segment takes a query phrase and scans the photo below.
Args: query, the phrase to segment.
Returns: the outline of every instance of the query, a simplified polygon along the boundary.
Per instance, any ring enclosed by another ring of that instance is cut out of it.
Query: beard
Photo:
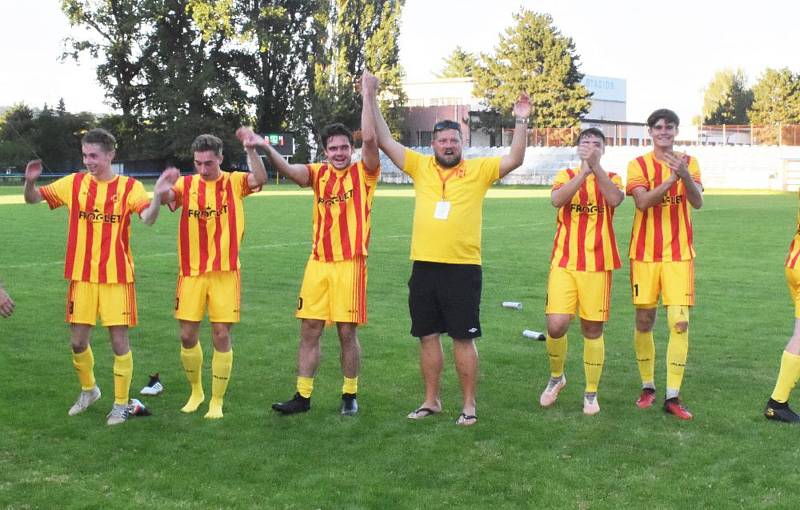
[[[452,168],[456,166],[460,163],[461,159],[461,152],[457,153],[454,153],[450,155],[440,155],[435,153],[435,159],[437,163],[440,167],[447,168]]]

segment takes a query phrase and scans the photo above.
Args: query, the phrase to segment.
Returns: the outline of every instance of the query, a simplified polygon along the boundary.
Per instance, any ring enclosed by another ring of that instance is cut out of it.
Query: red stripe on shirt
[[[112,231],[113,223],[104,221],[101,228],[100,251],[100,255],[98,267],[98,283],[108,283],[107,273],[108,267],[108,261],[111,249]],[[119,177],[107,185],[107,191],[103,208],[103,213],[108,217],[114,215],[114,198],[119,182]]]
[[[222,228],[221,223],[221,214],[215,214],[215,229],[214,236],[215,256],[212,265],[212,271],[221,271],[222,246],[221,239],[221,232]],[[218,213],[219,213],[222,208],[223,196],[223,179],[219,179],[215,184],[215,206]],[[230,269],[236,268],[233,265]]]
[[[73,179],[72,196],[70,207],[70,212],[67,247],[66,251],[65,270],[64,275],[66,279],[72,280],[77,246],[78,223],[80,210],[80,192],[82,180],[86,177],[86,173],[77,173]]]
[[[205,273],[208,268],[208,230],[207,225],[208,217],[202,214],[206,208],[206,197],[207,185],[201,178],[198,181],[197,197],[198,215],[197,221],[198,227],[199,253],[199,262],[198,269],[200,274]]]
[[[329,262],[334,260],[332,247],[331,234],[331,230],[333,223],[331,211],[331,206],[329,201],[334,186],[338,179],[335,173],[332,173],[330,178],[327,183],[324,191],[321,195],[325,212],[324,219],[324,224],[320,227],[322,231],[323,255],[324,261]]]
[[[338,212],[339,236],[339,240],[342,252],[343,259],[347,260],[352,258],[352,250],[348,226],[347,209],[347,205],[345,200],[343,200],[338,203],[339,214]],[[343,174],[338,181],[338,189],[336,193],[338,196],[342,196],[346,193],[345,186],[346,178],[347,174]]]
[[[366,251],[362,243],[363,233],[362,215],[361,213],[363,196],[362,198],[361,189],[360,175],[358,171],[358,162],[357,164],[352,165],[350,171],[351,182],[353,187],[353,193],[354,207],[356,214],[356,229],[354,239],[354,253],[357,255],[366,255]]]
[[[93,224],[87,220],[84,222],[86,230],[86,236],[84,248],[84,261],[82,273],[82,281],[90,281],[91,273],[92,252],[94,231]],[[85,207],[85,211],[89,213],[93,212],[95,204],[97,189],[96,180],[92,179],[89,182],[89,187]]]
[[[576,264],[576,270],[581,271],[586,271],[586,237],[587,227],[589,219],[589,215],[584,213],[579,213],[578,216],[577,249],[578,250]],[[586,180],[581,185],[578,191],[580,211],[586,211],[588,208],[588,192]]]
[[[319,204],[314,204],[314,209],[317,221],[315,222],[316,230],[313,246],[313,255],[316,260],[320,260],[319,249],[319,244],[322,236],[323,228],[323,220]],[[322,196],[320,188],[320,184],[323,176],[329,169],[328,165],[324,165],[318,169],[316,179],[313,183],[313,188],[317,196]],[[309,172],[311,171],[309,166]]]
[[[228,177],[226,186],[228,211],[229,243],[229,270],[234,270],[238,269],[238,249],[237,214],[236,203],[231,181]]]
[[[135,279],[133,268],[133,262],[131,258],[131,279],[128,280],[126,272],[126,260],[129,256],[130,252],[130,236],[131,214],[125,214],[123,218],[118,232],[118,236],[115,243],[116,247],[115,252],[118,283],[126,283]],[[124,193],[120,202],[125,208],[127,203],[130,192],[133,188],[135,181],[132,179],[127,179]]]
[[[653,212],[654,239],[653,246],[653,261],[663,261],[663,228],[662,224],[663,204],[657,204],[651,208]],[[662,184],[662,165],[653,159],[655,173],[654,176],[654,187],[657,187]]]
[[[561,267],[567,267],[569,259],[570,247],[571,225],[572,224],[571,217],[571,201],[562,206],[562,224],[564,228],[563,238],[561,242],[563,247],[562,256],[558,264]],[[574,178],[574,173],[571,169],[567,169],[567,173],[570,178],[570,180]]]
[[[179,239],[180,251],[179,258],[181,262],[182,269],[182,273],[185,277],[191,275],[191,258],[190,243],[189,220],[188,214],[190,202],[191,187],[192,177],[187,175],[184,178],[182,194],[182,208],[179,226]]]
[[[603,239],[603,232],[605,216],[608,206],[600,190],[596,178],[594,185],[595,197],[595,202],[597,206],[597,213],[595,227],[594,249],[595,261],[594,271],[604,270],[605,258]],[[611,238],[612,243],[613,245],[613,238]]]

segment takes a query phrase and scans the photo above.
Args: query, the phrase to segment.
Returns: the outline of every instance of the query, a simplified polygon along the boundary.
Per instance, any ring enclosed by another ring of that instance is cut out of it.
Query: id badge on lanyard
[[[451,202],[446,199],[446,182],[457,170],[452,168],[446,177],[442,177],[442,172],[438,170],[438,174],[442,183],[442,195],[441,200],[436,203],[433,217],[437,220],[447,220],[451,209]]]

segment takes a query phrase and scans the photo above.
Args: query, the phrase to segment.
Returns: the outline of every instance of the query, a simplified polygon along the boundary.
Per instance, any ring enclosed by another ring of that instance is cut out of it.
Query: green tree
[[[402,70],[399,65],[399,25],[403,2],[395,0],[376,1],[366,0],[336,0],[331,2],[326,13],[328,27],[321,33],[330,35],[323,38],[322,53],[317,57],[314,67],[314,85],[310,113],[311,129],[317,130],[321,127],[332,122],[341,122],[354,129],[360,122],[361,100],[355,88],[355,82],[365,69],[369,69],[381,80],[382,88],[380,103],[388,124],[393,131],[398,132],[401,122],[401,107],[404,102],[404,93],[402,89]]]
[[[753,92],[746,87],[746,77],[742,70],[725,69],[716,72],[704,93],[703,124],[748,124],[749,120],[747,112],[753,101]]]
[[[800,75],[795,74],[789,68],[783,68],[779,70],[768,68],[763,74],[753,88],[753,103],[749,111],[750,121],[754,124],[800,124]]]
[[[479,65],[478,57],[464,50],[459,46],[457,46],[448,57],[444,58],[444,66],[441,72],[435,76],[439,78],[450,78],[473,77],[475,68]]]
[[[106,91],[106,96],[113,107],[121,110],[123,121],[117,134],[122,145],[135,136],[143,122],[146,93],[144,67],[158,46],[153,37],[154,27],[154,8],[159,4],[159,0],[61,0],[61,7],[71,26],[87,30],[91,35],[78,39],[69,37],[67,44],[70,49],[62,57],[78,60],[84,52],[102,60],[96,70],[97,81]]]
[[[475,70],[475,96],[483,99],[487,108],[508,116],[519,93],[523,91],[528,93],[535,108],[531,121],[533,125],[543,127],[570,127],[578,125],[581,117],[590,110],[590,93],[581,83],[583,74],[578,71],[579,59],[572,38],[563,35],[554,25],[551,15],[537,13],[523,8],[513,16],[514,25],[506,29],[492,55],[481,54],[481,64]]]

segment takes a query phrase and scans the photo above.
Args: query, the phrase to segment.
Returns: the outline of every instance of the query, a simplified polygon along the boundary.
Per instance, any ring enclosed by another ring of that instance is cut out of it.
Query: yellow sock
[[[676,327],[677,322],[688,322],[688,307],[684,306],[667,306],[668,323],[670,327],[670,335],[667,348],[667,386],[666,390],[667,398],[677,397],[679,393],[685,369],[688,353],[688,329],[683,332],[679,332]]]
[[[655,348],[654,339],[652,331],[644,332],[635,329],[634,338],[634,345],[637,363],[643,385],[650,385],[654,387],[655,353]]]
[[[548,334],[546,338],[546,347],[550,365],[551,377],[557,378],[563,375],[567,351],[568,345],[567,336],[566,334],[560,338],[553,338]]]
[[[343,379],[342,394],[356,394],[358,386],[358,377],[351,378],[345,377]]]
[[[212,395],[207,414],[203,417],[215,419],[223,417],[222,409],[224,397],[226,392],[232,368],[233,356],[232,350],[225,352],[220,352],[215,349],[212,358]]]
[[[296,385],[297,391],[302,397],[306,398],[310,398],[313,391],[313,387],[314,377],[306,377],[298,376]]]
[[[586,383],[585,393],[597,393],[599,382],[602,373],[604,362],[604,338],[602,335],[595,339],[588,339],[584,337],[584,367]]]
[[[131,351],[121,356],[114,356],[114,361],[113,365],[115,404],[122,405],[127,405],[129,400],[129,393],[133,369],[132,352]]]
[[[93,370],[94,366],[94,358],[91,346],[88,346],[86,350],[80,353],[72,353],[73,368],[75,368],[82,390],[86,391],[90,390],[96,386],[96,383]]]
[[[800,356],[784,351],[782,357],[778,378],[774,389],[771,398],[777,402],[784,403],[788,401],[790,394],[800,377]]]
[[[204,394],[202,386],[202,374],[203,352],[199,342],[196,345],[188,349],[181,346],[181,361],[188,381],[191,387],[191,394],[189,400],[180,411],[188,413],[196,411],[199,406],[204,400]]]

